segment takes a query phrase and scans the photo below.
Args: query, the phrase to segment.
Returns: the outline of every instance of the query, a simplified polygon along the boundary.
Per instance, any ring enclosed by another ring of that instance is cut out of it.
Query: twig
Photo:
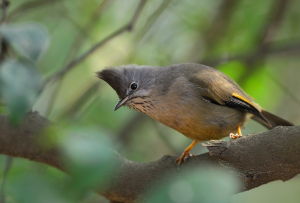
[[[66,110],[62,113],[60,117],[74,117],[76,114],[86,102],[90,100],[92,96],[96,95],[95,94],[98,90],[100,86],[100,83],[96,82],[96,83],[91,84],[83,94],[79,96],[71,106]]]
[[[84,31],[85,29],[85,32],[89,32],[93,27],[93,25],[97,22],[99,22],[99,17],[102,11],[106,8],[107,4],[111,2],[112,1],[107,0],[103,0],[100,4],[95,10],[86,24],[83,28]],[[75,55],[80,49],[83,43],[86,38],[85,38],[81,35],[77,35],[77,37],[76,37],[68,55],[67,60]]]
[[[8,14],[8,19],[10,19],[10,20],[21,13],[26,12],[27,12],[32,9],[33,9],[50,4],[53,5],[55,3],[61,2],[61,0],[36,0],[32,1],[27,1],[22,4],[18,7],[11,11],[9,15]]]
[[[270,13],[266,22],[259,33],[257,39],[258,47],[257,45],[256,51],[259,55],[259,57],[254,60],[253,61],[250,57],[249,59],[245,61],[246,66],[249,66],[239,79],[239,83],[245,82],[248,77],[258,69],[259,65],[264,63],[266,56],[266,51],[270,48],[269,45],[268,41],[272,40],[276,32],[279,28],[285,13],[287,11],[289,0],[277,0],[270,9]]]
[[[300,105],[300,100],[296,95],[298,94],[293,93],[290,89],[277,78],[274,76],[272,72],[268,71],[268,75],[271,80],[273,80],[274,83],[284,91],[284,93],[288,95],[296,104]]]
[[[178,153],[178,150],[176,148],[176,146],[175,148],[167,137],[165,133],[159,128],[161,127],[159,127],[157,122],[154,121],[152,122],[159,137],[167,147],[170,151],[173,155],[174,154]]]
[[[2,14],[1,16],[0,23],[6,22],[5,21],[7,17],[7,9],[10,3],[9,0],[1,0],[1,10]]]
[[[86,39],[86,37],[80,37],[83,35],[87,35],[87,30],[89,30],[89,27],[92,26],[92,23],[97,22],[95,18],[98,16],[98,11],[99,12],[103,9],[107,2],[107,0],[104,0],[96,10],[97,12],[96,12],[91,16],[93,16],[84,28],[83,26],[82,29],[78,24],[80,32],[80,33],[74,41],[72,48],[70,49],[69,56],[65,57],[67,58],[71,57],[74,52],[79,50],[79,48],[82,44],[83,40],[82,41],[83,38]],[[61,87],[61,79],[57,81],[60,83],[55,85],[57,85],[51,94],[54,94],[50,97],[50,100],[49,100],[46,112],[46,115],[49,115],[51,112],[54,105],[55,100]],[[64,14],[66,13],[64,12],[63,12],[65,17],[66,16],[76,27],[77,25],[77,24],[72,18],[68,18],[69,16]],[[44,84],[42,88],[40,90],[40,94],[44,88],[45,84]],[[63,5],[63,7],[66,12],[66,9]],[[71,113],[69,112],[64,112],[67,113]]]
[[[125,32],[130,31],[134,28],[135,24],[141,13],[147,0],[140,0],[140,2],[131,19],[128,23],[122,26],[102,40],[97,43],[84,53],[70,62],[58,72],[48,78],[45,82],[46,85],[49,81],[56,80],[63,77],[66,73],[73,69],[73,68],[84,60],[94,52],[112,39],[121,34]]]
[[[151,15],[148,19],[143,27],[137,35],[137,38],[141,39],[144,35],[151,27],[154,24],[164,11],[170,4],[173,0],[164,0],[155,11]]]
[[[199,53],[198,50],[202,42],[205,42],[206,46],[205,53],[203,54],[203,58],[207,59],[211,52],[216,46],[219,41],[226,32],[232,16],[234,12],[233,11],[236,6],[239,2],[238,0],[222,0],[219,6],[219,8],[212,20],[211,24],[204,33],[203,35],[203,39],[196,41],[192,53]],[[200,55],[195,55],[196,59],[198,59]]]
[[[58,95],[61,88],[62,80],[60,79],[56,84],[52,84],[56,86],[52,87],[54,88],[50,94],[52,95],[50,96],[46,107],[45,108],[45,115],[49,116],[51,113],[53,109],[57,95]]]
[[[135,113],[132,118],[129,119],[119,131],[117,134],[117,141],[121,143],[122,147],[123,148],[124,148],[128,145],[130,141],[130,137],[136,129],[136,127],[141,125],[141,123],[148,119],[147,118],[145,115],[144,115],[140,113]]]
[[[220,5],[220,9],[216,13],[216,15],[213,20],[209,29],[205,32],[203,41],[208,45],[207,47],[208,51],[206,51],[206,54],[210,54],[210,50],[211,50],[215,47],[226,31],[230,22],[234,9],[239,2],[238,0],[223,0]]]
[[[212,66],[217,66],[217,65],[231,61],[237,61],[235,60],[242,61],[247,61],[249,60],[254,61],[259,59],[261,53],[256,51],[252,52],[231,56],[224,58],[219,58],[203,60],[200,60],[197,62]],[[300,42],[288,43],[287,44],[275,47],[274,45],[279,43],[273,42],[269,42],[268,45],[269,43],[268,47],[271,47],[267,50],[263,52],[266,56],[275,54],[279,54],[287,52],[300,52]]]
[[[285,14],[287,11],[290,0],[276,0],[273,5],[270,9],[270,13],[268,17],[267,21],[262,28],[257,39],[258,43],[258,45],[261,45],[261,49],[265,49],[268,47],[268,43],[267,42],[272,40],[274,36],[279,28],[281,24]]]

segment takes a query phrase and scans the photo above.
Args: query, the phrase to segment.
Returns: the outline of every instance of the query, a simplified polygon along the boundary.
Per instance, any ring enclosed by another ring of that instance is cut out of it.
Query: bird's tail
[[[257,116],[252,117],[252,119],[258,122],[263,125],[269,129],[271,129],[277,126],[293,126],[294,124],[288,121],[273,114],[269,112],[263,110],[262,109],[261,114],[265,119],[265,120]],[[268,122],[264,121],[267,120]]]

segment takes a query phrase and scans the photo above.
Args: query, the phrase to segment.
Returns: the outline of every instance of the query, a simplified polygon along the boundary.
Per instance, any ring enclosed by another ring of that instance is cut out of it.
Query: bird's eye
[[[138,84],[136,82],[132,82],[130,85],[130,87],[132,90],[136,90],[138,88]]]

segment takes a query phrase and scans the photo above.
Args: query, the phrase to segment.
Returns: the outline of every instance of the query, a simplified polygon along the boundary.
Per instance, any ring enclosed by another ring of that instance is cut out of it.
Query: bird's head
[[[118,95],[120,99],[116,106],[115,105],[115,110],[119,109],[121,106],[125,105],[139,110],[144,112],[146,104],[145,103],[149,98],[151,94],[155,78],[154,75],[154,71],[150,67],[144,66],[131,65],[122,66],[118,67],[108,68],[101,71],[97,72],[98,77],[103,80],[107,83],[115,90]]]

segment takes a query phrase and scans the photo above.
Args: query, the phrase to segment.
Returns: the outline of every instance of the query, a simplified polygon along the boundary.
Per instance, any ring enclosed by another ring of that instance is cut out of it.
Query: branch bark
[[[287,180],[300,173],[300,126],[295,126],[291,127],[278,127],[272,130],[256,135],[245,136],[237,140],[209,142],[206,146],[210,152],[191,158],[183,167],[191,165],[203,165],[203,163],[211,162],[220,167],[235,167],[239,172],[239,176],[244,186],[243,190],[248,190],[275,180]],[[21,157],[45,164],[64,170],[61,160],[60,150],[55,146],[44,148],[39,142],[43,137],[42,131],[46,128],[52,125],[48,120],[42,117],[37,113],[29,113],[22,123],[18,128],[11,126],[6,116],[0,116],[0,153],[17,157]],[[176,171],[180,173],[175,163],[176,156],[166,156],[156,161],[145,163],[137,163],[118,156],[117,159],[120,163],[121,168],[121,172],[114,177],[113,184],[109,189],[100,193],[112,201],[123,202],[132,202],[138,198],[153,182],[160,179],[171,171]]]

